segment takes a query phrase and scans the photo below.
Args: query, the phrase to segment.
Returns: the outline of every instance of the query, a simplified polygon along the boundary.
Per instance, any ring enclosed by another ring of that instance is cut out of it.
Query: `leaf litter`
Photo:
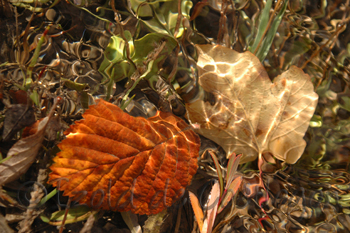
[[[5,114],[4,127],[2,137],[4,141],[8,141],[9,140],[20,130],[27,126],[28,126],[32,125],[35,121],[34,109],[26,104],[12,104],[8,109]]]
[[[152,117],[152,112],[161,108],[183,117],[186,110],[184,106],[199,107],[198,115],[191,125],[196,131],[215,130],[203,133],[200,153],[212,148],[211,154],[198,153],[199,167],[188,189],[199,197],[197,207],[191,207],[188,201],[187,190],[182,198],[164,210],[157,220],[161,226],[152,229],[151,217],[140,215],[127,225],[120,214],[116,212],[78,208],[59,191],[47,184],[44,189],[50,191],[33,214],[26,210],[25,221],[8,223],[13,230],[58,232],[49,225],[60,226],[60,231],[88,231],[119,232],[151,229],[155,232],[199,232],[193,211],[204,211],[203,215],[211,215],[204,228],[210,232],[275,232],[295,230],[316,232],[349,230],[348,221],[349,154],[348,137],[348,68],[349,54],[346,49],[349,43],[346,34],[348,8],[344,3],[322,4],[315,7],[307,2],[267,1],[242,1],[233,5],[226,1],[197,2],[193,1],[131,1],[125,2],[108,2],[102,7],[95,0],[81,4],[77,2],[53,1],[37,4],[33,2],[1,2],[0,8],[9,5],[6,19],[0,14],[2,49],[4,56],[0,56],[1,98],[4,103],[18,104],[17,97],[8,93],[14,86],[31,99],[20,103],[33,109],[38,120],[37,126],[46,118],[53,98],[60,96],[63,102],[59,107],[48,125],[42,144],[43,149],[37,152],[37,161],[30,166],[26,173],[3,187],[1,203],[11,207],[1,212],[8,218],[17,204],[8,197],[16,198],[13,192],[23,192],[12,188],[34,180],[42,184],[41,172],[46,171],[59,150],[56,145],[65,141],[61,131],[61,124],[73,125],[96,99],[105,99],[123,108],[132,115]],[[246,50],[254,51],[262,63],[253,58],[243,59],[240,65],[252,73],[249,66],[256,66],[259,84],[232,81],[226,71],[239,74],[240,70],[229,57],[225,61],[228,66],[219,63],[221,52],[238,53],[224,49],[212,49],[213,45],[229,47],[244,55]],[[304,79],[306,90],[289,95],[292,99],[298,96],[307,107],[302,111],[297,104],[283,112],[283,92],[287,95]],[[25,140],[26,134],[35,134],[35,130],[22,130],[25,125],[9,129],[18,132],[6,137],[13,141]],[[235,85],[226,85],[226,91],[219,90],[218,76]],[[217,214],[202,203],[209,203],[218,197]],[[313,118],[311,110],[316,104],[314,88],[320,99]],[[227,132],[235,139],[228,142],[220,134]],[[289,114],[293,115],[284,124],[278,121]],[[274,108],[266,102],[277,96]],[[239,146],[236,140],[242,138],[246,146]],[[253,114],[242,116],[242,108]],[[205,129],[209,125],[217,125],[216,129]],[[277,77],[272,84],[268,77]],[[210,195],[215,185],[216,195]],[[69,208],[64,205],[68,202],[74,205]],[[220,74],[210,71],[216,67]],[[311,117],[310,127],[304,135]],[[9,156],[2,147],[2,154]],[[10,96],[9,102],[2,96]],[[277,135],[283,131],[289,134]],[[300,122],[299,129],[294,123]],[[305,222],[315,222],[305,226]],[[88,219],[84,225],[80,222]],[[303,71],[295,67],[303,67]]]
[[[48,116],[34,123],[31,129],[33,129],[34,133],[25,138],[21,139],[12,146],[7,155],[6,159],[2,160],[0,164],[0,177],[1,175],[0,185],[4,185],[17,179],[26,172],[33,162],[34,162],[39,151],[42,147],[42,143],[44,139],[46,129],[50,121],[57,103],[56,100]]]

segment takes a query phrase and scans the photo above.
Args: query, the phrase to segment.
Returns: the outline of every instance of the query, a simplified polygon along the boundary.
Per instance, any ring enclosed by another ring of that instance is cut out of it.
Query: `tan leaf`
[[[10,158],[0,164],[0,185],[8,183],[17,179],[28,170],[28,169],[34,161],[39,150],[42,144],[44,137],[45,129],[49,121],[50,117],[45,117],[44,119],[40,120],[33,124],[33,125],[37,126],[37,130],[33,135],[23,138],[13,145],[9,151],[7,157]]]
[[[138,222],[138,218],[137,215],[129,211],[127,212],[121,212],[122,217],[124,221],[127,225],[131,232],[132,233],[142,233],[142,230]]]
[[[213,94],[208,99],[214,101],[206,101],[205,92],[201,92],[196,100],[186,104],[187,112],[187,117],[192,124],[198,124],[200,127],[197,132],[219,144],[229,156],[232,152],[243,154],[240,163],[245,163],[256,159],[258,155],[266,151],[270,152],[278,159],[291,163],[295,163],[303,153],[306,143],[303,138],[317,104],[318,96],[313,90],[313,86],[309,76],[300,69],[294,66],[277,77],[272,84],[261,62],[250,52],[240,53],[221,46],[202,45],[197,47],[199,54],[197,66],[199,70],[199,83],[206,92]]]

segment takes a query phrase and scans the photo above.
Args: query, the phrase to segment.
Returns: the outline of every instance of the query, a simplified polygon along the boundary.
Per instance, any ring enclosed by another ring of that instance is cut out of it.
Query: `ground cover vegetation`
[[[0,227],[3,232],[260,232],[350,232],[349,206],[350,106],[349,78],[350,64],[349,1],[290,1],[169,0],[77,1],[65,0],[0,0],[0,113],[1,118],[0,205]]]

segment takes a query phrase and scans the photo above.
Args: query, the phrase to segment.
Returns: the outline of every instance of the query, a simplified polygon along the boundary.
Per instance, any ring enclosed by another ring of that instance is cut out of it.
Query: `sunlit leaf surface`
[[[306,143],[303,138],[315,109],[319,97],[313,90],[313,85],[309,77],[300,69],[294,66],[274,79],[272,84],[264,68],[257,58],[249,52],[239,53],[225,47],[209,45],[197,46],[199,53],[198,64],[199,74],[199,83],[206,92],[212,94],[212,101],[207,101],[203,91],[195,101],[186,104],[187,116],[191,123],[201,125],[197,132],[214,141],[224,148],[227,154],[236,153],[242,153],[240,164],[257,159],[258,155],[266,151],[270,152],[279,159],[294,164],[299,158],[304,150]]]
[[[138,214],[155,214],[170,206],[183,195],[184,189],[190,182],[197,169],[197,159],[199,148],[199,138],[183,120],[169,113],[159,112],[155,116],[148,119],[139,117],[135,118],[125,113],[118,107],[102,100],[98,100],[98,104],[92,106],[83,114],[84,119],[75,123],[65,133],[68,137],[58,145],[61,151],[54,159],[55,163],[51,167],[51,172],[49,182],[64,192],[64,195],[73,197],[81,203],[85,203],[91,207],[117,211],[131,211]]]

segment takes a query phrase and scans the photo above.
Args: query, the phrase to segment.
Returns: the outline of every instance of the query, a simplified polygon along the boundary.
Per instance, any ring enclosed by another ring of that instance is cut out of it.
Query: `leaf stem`
[[[129,43],[125,35],[124,29],[123,26],[120,21],[119,16],[119,12],[116,10],[114,1],[111,1],[111,6],[115,14],[115,19],[120,29],[120,34],[125,43],[125,48],[126,56],[127,60],[131,63],[135,70],[136,69],[137,69],[136,65],[130,57],[130,52]]]
[[[23,84],[24,87],[27,87],[27,85],[30,85],[32,81],[32,72],[34,67],[37,62],[38,57],[41,50],[42,44],[44,43],[45,39],[46,36],[50,28],[50,26],[47,26],[45,30],[40,38],[36,48],[35,49],[30,65],[28,67],[26,76],[24,81]]]
[[[63,233],[65,223],[67,218],[68,212],[70,208],[71,200],[71,198],[69,198],[67,204],[65,211],[64,217],[61,224],[60,228],[59,233]]]
[[[278,0],[274,9],[274,11],[269,20],[268,24],[265,29],[260,39],[260,40],[253,53],[256,54],[260,46],[263,41],[266,34],[271,25],[274,18],[274,16],[280,3],[283,0]]]
[[[43,197],[39,203],[38,202],[38,206],[40,206],[44,204],[55,195],[57,194],[57,189],[55,189],[52,191],[44,197]]]
[[[308,63],[322,51],[324,47],[326,47],[336,35],[337,37],[340,31],[346,24],[344,23],[339,27],[338,27],[331,37],[330,37],[326,43],[319,47],[319,48],[316,52],[312,54],[310,58],[302,65],[301,69],[304,69]]]
[[[177,35],[178,34],[181,21],[182,15],[181,7],[182,1],[183,0],[178,0],[178,14],[176,24],[174,34],[175,39]]]
[[[212,150],[208,150],[208,151],[211,156],[216,168],[216,170],[218,177],[220,188],[220,198],[222,197],[224,189],[224,185],[222,173],[220,165],[216,155],[215,154]]]

